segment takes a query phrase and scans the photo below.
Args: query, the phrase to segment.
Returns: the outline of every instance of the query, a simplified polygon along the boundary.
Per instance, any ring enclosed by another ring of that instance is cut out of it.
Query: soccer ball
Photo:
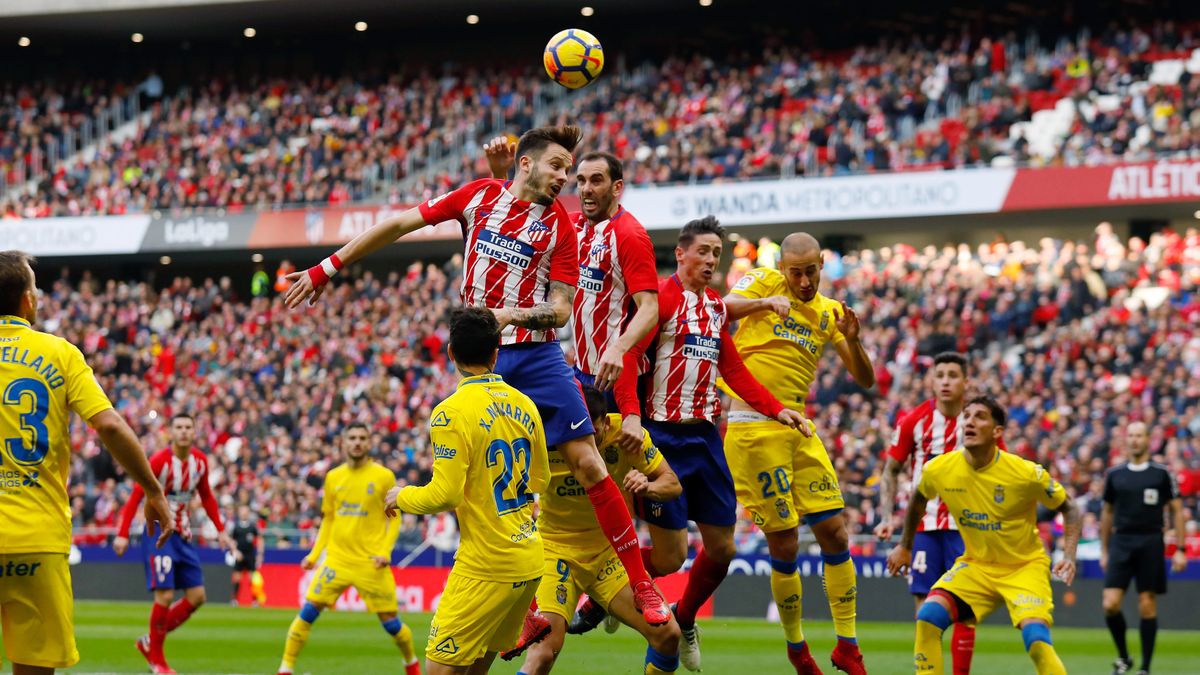
[[[547,44],[544,53],[544,64],[547,74],[557,83],[570,89],[578,89],[592,82],[601,72],[604,62],[603,50],[598,40],[591,34],[580,29],[566,29],[554,35]]]

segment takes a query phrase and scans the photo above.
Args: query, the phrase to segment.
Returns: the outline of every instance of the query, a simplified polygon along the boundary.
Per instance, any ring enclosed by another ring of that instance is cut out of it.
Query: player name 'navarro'
[[[65,379],[60,373],[59,369],[39,354],[31,354],[30,349],[20,349],[11,345],[0,347],[0,363],[8,363],[25,366],[35,371],[42,376],[49,388],[56,389],[65,384]]]
[[[535,424],[529,413],[523,411],[519,405],[514,405],[510,402],[492,401],[485,410],[488,419],[480,418],[479,425],[486,430],[490,431],[496,419],[503,416],[515,420],[531,434],[535,434]]]
[[[974,512],[968,509],[964,509],[961,516],[958,520],[958,525],[984,531],[1002,531],[1002,523],[998,522],[990,522],[989,514],[980,512]]]

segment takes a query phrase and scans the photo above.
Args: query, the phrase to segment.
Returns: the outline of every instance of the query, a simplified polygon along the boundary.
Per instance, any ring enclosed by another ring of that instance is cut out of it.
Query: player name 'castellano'
[[[31,354],[29,349],[22,349],[12,346],[0,347],[0,363],[8,363],[22,365],[38,372],[45,379],[46,385],[55,390],[65,384],[65,379],[60,373],[59,369],[39,354]]]

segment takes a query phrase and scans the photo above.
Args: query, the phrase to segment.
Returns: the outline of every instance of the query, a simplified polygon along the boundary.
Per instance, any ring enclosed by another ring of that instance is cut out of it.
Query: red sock
[[[675,613],[678,622],[681,626],[690,628],[694,625],[697,612],[702,605],[709,599],[726,576],[728,571],[728,563],[720,564],[707,557],[706,552],[702,549],[691,567],[683,595],[678,603]]]
[[[166,619],[165,632],[170,632],[174,630],[184,623],[192,614],[196,609],[186,598],[182,598],[171,605]]]
[[[152,660],[156,663],[164,662],[163,647],[163,642],[168,631],[166,627],[168,619],[169,607],[155,602],[152,606],[149,624],[150,653]]]
[[[953,675],[968,675],[970,668],[975,640],[975,627],[957,622],[954,627],[951,645]]]
[[[637,533],[621,492],[610,476],[606,476],[603,480],[587,489],[587,494],[595,512],[600,526],[622,563],[629,577],[631,587],[650,579],[643,564]]]
[[[641,556],[644,567],[648,575],[652,578],[657,578],[663,576],[653,565],[652,556],[653,547],[643,547],[641,550]]]

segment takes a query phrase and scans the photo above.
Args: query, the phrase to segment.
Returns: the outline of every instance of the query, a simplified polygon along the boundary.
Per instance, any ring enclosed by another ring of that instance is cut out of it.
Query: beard
[[[528,181],[531,187],[535,190],[536,196],[534,200],[537,203],[544,206],[549,206],[553,204],[555,198],[550,194],[549,187],[549,181],[546,177],[545,179],[535,166],[531,167],[530,174]]]

